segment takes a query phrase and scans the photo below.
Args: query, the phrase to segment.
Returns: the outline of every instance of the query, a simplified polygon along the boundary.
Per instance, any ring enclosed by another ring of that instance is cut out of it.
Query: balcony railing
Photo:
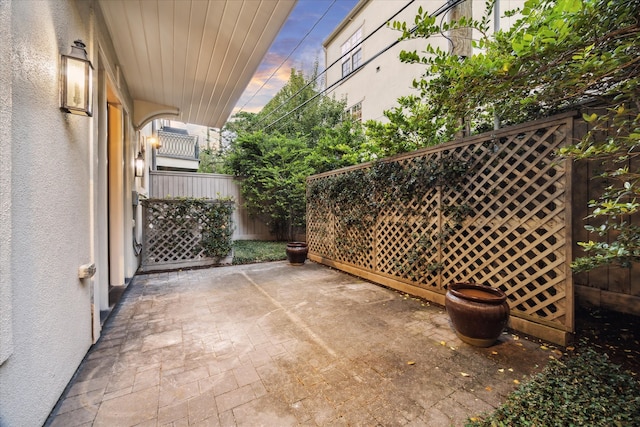
[[[197,142],[198,138],[197,136],[183,135],[170,132],[158,131],[158,135],[161,145],[157,152],[158,156],[184,159],[189,160],[195,160],[199,159],[199,147]]]

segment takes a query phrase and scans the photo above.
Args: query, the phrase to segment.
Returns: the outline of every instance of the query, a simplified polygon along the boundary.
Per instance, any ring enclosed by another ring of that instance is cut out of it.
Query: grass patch
[[[629,373],[621,371],[620,367],[610,362],[607,356],[598,353],[589,347],[563,360],[554,360],[540,373],[534,376],[509,396],[506,402],[490,415],[472,418],[466,426],[627,426],[638,425],[640,418],[640,385]]]
[[[248,240],[238,240],[233,242],[234,254],[233,264],[236,265],[263,262],[286,260],[286,248],[287,242],[262,241]]]

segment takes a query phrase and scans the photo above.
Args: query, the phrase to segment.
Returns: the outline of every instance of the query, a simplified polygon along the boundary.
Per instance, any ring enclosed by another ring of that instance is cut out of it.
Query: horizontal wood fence
[[[307,237],[310,259],[403,291],[443,304],[447,284],[472,281],[499,288],[506,292],[511,310],[510,327],[555,343],[565,344],[574,328],[573,280],[569,265],[572,259],[571,161],[556,159],[555,152],[560,147],[573,141],[573,113],[552,118],[480,135],[379,161],[313,176],[307,181]],[[362,188],[361,200],[356,192],[341,200],[341,185]],[[456,182],[454,175],[457,170],[461,178]]]
[[[235,202],[235,208],[232,219],[234,226],[234,233],[232,239],[237,240],[274,240],[275,238],[270,232],[268,227],[260,220],[249,215],[243,205],[243,201],[239,186],[234,176],[229,175],[166,171],[151,171],[150,176],[150,198],[165,198],[188,197],[214,199],[232,197]]]

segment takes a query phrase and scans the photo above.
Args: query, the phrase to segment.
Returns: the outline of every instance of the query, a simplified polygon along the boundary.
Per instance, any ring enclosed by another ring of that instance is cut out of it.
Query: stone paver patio
[[[311,262],[296,268],[284,262],[277,262],[136,276],[120,304],[105,325],[100,341],[92,348],[46,424],[52,426],[378,426],[434,426],[463,425],[466,419],[498,406],[525,376],[540,370],[554,354],[535,343],[506,332],[495,346],[482,350],[463,343],[453,334],[445,309]]]

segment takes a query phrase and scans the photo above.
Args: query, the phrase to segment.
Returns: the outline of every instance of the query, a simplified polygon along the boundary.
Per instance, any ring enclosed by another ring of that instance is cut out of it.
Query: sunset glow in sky
[[[308,75],[313,69],[314,62],[318,62],[320,72],[324,66],[324,55],[322,44],[324,40],[346,16],[356,4],[358,0],[299,0],[297,4],[256,72],[252,80],[234,109],[234,114],[240,110],[250,112],[258,112],[283,86],[289,79],[291,68],[302,70]]]

